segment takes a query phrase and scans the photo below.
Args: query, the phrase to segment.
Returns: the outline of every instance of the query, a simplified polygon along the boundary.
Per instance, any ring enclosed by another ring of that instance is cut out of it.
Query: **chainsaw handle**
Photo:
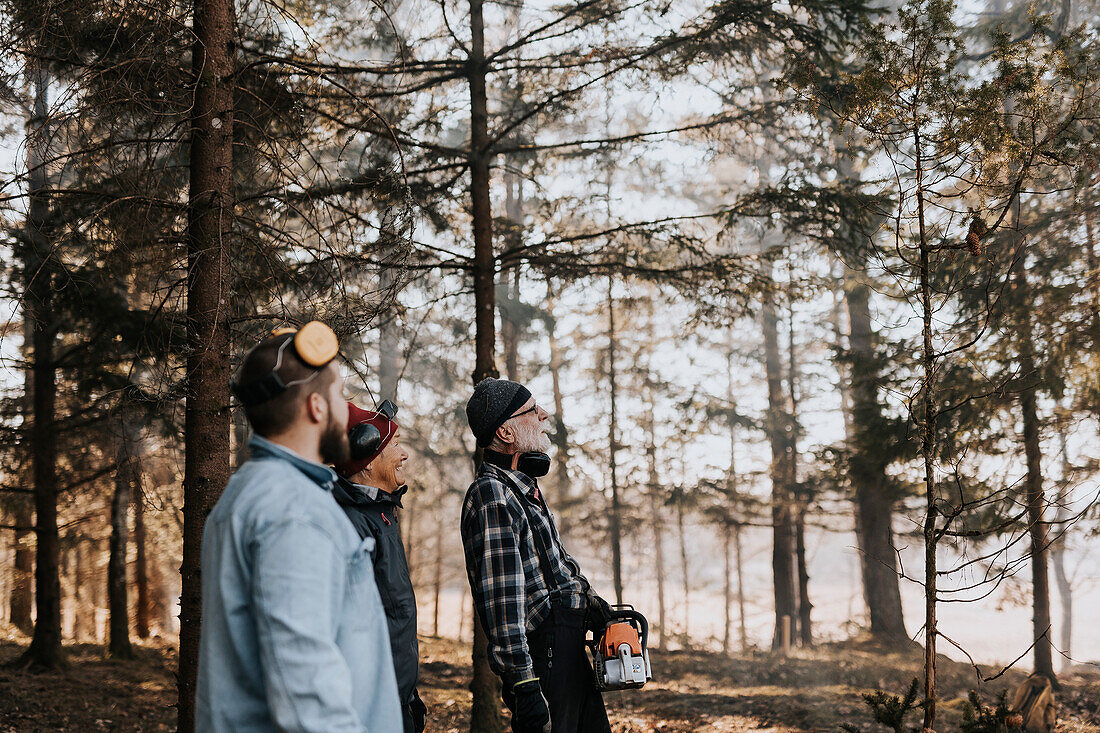
[[[642,614],[629,605],[623,605],[619,606],[611,606],[611,617],[605,628],[618,620],[635,621],[640,630],[642,649],[648,649],[648,621]]]

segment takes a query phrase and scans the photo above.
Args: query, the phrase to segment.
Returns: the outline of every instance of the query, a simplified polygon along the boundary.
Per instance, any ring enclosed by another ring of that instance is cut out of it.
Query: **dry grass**
[[[656,680],[641,691],[613,693],[606,697],[615,730],[624,733],[681,733],[837,731],[841,722],[850,722],[874,730],[859,693],[879,688],[900,693],[920,671],[921,651],[915,646],[900,653],[860,641],[825,646],[787,658],[761,652],[728,657],[704,652],[653,653]],[[70,666],[63,672],[35,675],[8,668],[0,668],[0,733],[50,731],[169,731],[174,729],[174,651],[169,645],[139,646],[136,661],[103,660],[103,648],[94,644],[69,646]],[[431,733],[459,733],[466,730],[469,711],[469,646],[448,640],[423,638],[421,691],[429,708]],[[980,686],[972,668],[943,658],[939,663],[942,696],[940,732],[956,730],[968,689],[977,688],[984,699],[993,702],[999,692],[1018,683],[1025,674],[1013,670],[996,680]],[[1059,697],[1062,712],[1059,730],[1065,733],[1100,733],[1100,674],[1094,669],[1065,676]],[[16,659],[26,639],[0,639],[0,664]]]

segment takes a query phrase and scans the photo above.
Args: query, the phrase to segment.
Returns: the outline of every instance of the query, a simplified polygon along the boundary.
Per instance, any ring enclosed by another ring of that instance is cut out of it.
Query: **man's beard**
[[[527,452],[531,451],[544,452],[549,451],[551,444],[549,436],[541,429],[541,424],[529,425],[531,424],[520,423],[515,426],[514,430],[516,438],[515,443],[516,452]]]
[[[345,425],[336,420],[331,420],[322,434],[320,440],[319,451],[323,462],[332,465],[341,465],[351,460],[351,448]]]

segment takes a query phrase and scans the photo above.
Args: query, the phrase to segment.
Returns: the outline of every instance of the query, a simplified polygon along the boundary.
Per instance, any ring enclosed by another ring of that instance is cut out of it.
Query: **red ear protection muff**
[[[290,328],[275,329],[268,338],[294,333],[294,337],[285,341],[279,348],[276,363],[270,372],[256,381],[246,385],[233,382],[231,386],[234,393],[242,404],[249,406],[262,403],[283,393],[290,387],[310,380],[339,354],[339,343],[335,334],[329,326],[318,321],[310,321],[297,330]],[[293,343],[295,352],[302,361],[315,370],[309,377],[285,383],[277,372],[282,364],[284,350]]]
[[[351,457],[353,461],[361,461],[374,455],[385,438],[376,426],[368,422],[362,422],[354,427],[349,433],[349,440],[351,447]],[[380,413],[392,422],[398,411],[397,407],[391,400],[386,400],[378,406],[376,412]]]

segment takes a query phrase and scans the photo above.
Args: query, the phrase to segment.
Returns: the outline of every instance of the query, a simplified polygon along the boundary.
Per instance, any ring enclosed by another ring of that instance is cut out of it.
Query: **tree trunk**
[[[21,665],[36,669],[55,669],[64,665],[61,631],[59,560],[59,540],[57,520],[56,369],[54,361],[54,348],[57,330],[54,320],[54,263],[47,229],[50,212],[46,191],[49,185],[44,162],[47,158],[49,76],[42,67],[35,65],[31,71],[34,90],[33,117],[29,120],[27,137],[29,196],[26,237],[24,308],[26,317],[31,321],[31,353],[27,358],[32,362],[33,388],[29,441],[34,493],[36,549],[35,570],[35,602],[36,616],[31,644],[20,660]]]
[[[762,319],[769,406],[766,421],[766,429],[771,447],[771,462],[773,543],[772,552],[775,623],[772,645],[773,650],[779,649],[782,641],[781,632],[784,617],[789,618],[791,623],[797,623],[797,608],[794,561],[794,529],[792,519],[790,490],[792,481],[790,435],[786,396],[783,392],[781,367],[778,340],[778,320],[773,294],[770,287],[765,292],[762,310]],[[769,282],[774,282],[770,268],[765,274]]]
[[[201,542],[205,519],[228,480],[230,464],[229,267],[234,214],[233,153],[235,62],[235,14],[233,0],[195,0],[193,15],[195,42],[192,50],[194,94],[191,125],[189,206],[188,213],[187,356],[186,371],[184,513],[178,690],[178,726],[181,733],[190,733],[194,727],[194,698],[197,675],[201,617]]]
[[[109,614],[109,630],[108,655],[115,658],[128,659],[134,657],[129,635],[129,603],[127,569],[127,558],[129,543],[128,511],[132,500],[132,489],[136,482],[136,458],[133,454],[131,434],[132,427],[127,424],[123,407],[118,426],[118,441],[115,489],[111,504],[107,589]]]
[[[12,583],[9,599],[9,621],[28,636],[34,630],[31,612],[33,601],[34,546],[31,540],[34,519],[33,506],[33,480],[28,469],[32,460],[28,454],[20,475],[29,488],[29,495],[16,494],[12,496],[10,506],[15,529],[13,535],[13,553]],[[24,396],[22,402],[23,415],[31,415],[33,408],[33,370],[31,360],[25,358],[24,379]],[[31,318],[24,317],[24,355],[29,354],[33,339],[33,322]]]
[[[722,528],[723,580],[723,603],[724,615],[722,654],[729,654],[731,637],[731,610],[733,595],[731,577],[731,554],[732,524],[728,521],[723,523]]]
[[[732,600],[730,547],[734,532],[739,530],[739,517],[734,516],[735,512],[739,511],[736,466],[736,409],[734,385],[734,352],[732,342],[727,355],[727,375],[726,408],[729,412],[729,465],[727,471],[724,504],[720,509],[722,516],[723,561],[724,565],[723,582],[724,627],[723,634],[723,653],[729,654],[731,642],[731,610]],[[738,557],[738,573],[740,573],[740,558]]]
[[[33,516],[31,497],[16,495],[12,501],[13,507],[12,515],[15,526],[29,529],[16,529],[13,535],[13,549],[12,582],[9,600],[9,619],[12,624],[26,634],[32,633],[33,627],[31,612],[33,601],[33,565],[34,549],[31,541]]]
[[[686,647],[690,646],[690,576],[686,537],[684,504],[685,498],[681,492],[676,498],[676,506],[678,537],[681,563],[681,576],[684,611],[683,637],[682,646]]]
[[[865,263],[857,256],[853,269],[844,269],[843,294],[848,316],[848,386],[841,385],[842,402],[848,406],[845,412],[846,442],[850,453],[848,476],[854,495],[856,534],[864,601],[868,610],[871,636],[894,646],[907,640],[900,594],[900,579],[892,525],[896,498],[891,490],[879,445],[882,439],[883,414],[879,398],[879,361],[875,349],[875,336],[870,306],[871,290],[860,275]],[[865,235],[861,212],[852,210],[846,218],[845,231],[855,253],[863,251],[862,239]],[[842,154],[838,162],[841,179],[860,184],[860,176],[857,167],[864,164],[849,154]],[[837,133],[834,137],[838,150],[848,150],[848,143]],[[839,346],[839,308],[833,311]]]
[[[145,521],[145,500],[140,480],[135,487],[133,499],[134,523],[133,539],[135,547],[135,557],[134,580],[136,595],[135,622],[135,632],[139,639],[148,639],[150,635],[150,623],[151,609],[150,604],[146,530]]]
[[[743,574],[742,528],[739,524],[734,527],[734,541],[737,582],[737,597],[739,613],[739,635],[742,653],[749,647],[747,634]]]
[[[805,508],[800,506],[795,522],[795,535],[798,587],[799,591],[799,630],[801,645],[808,648],[813,646],[813,640],[811,618],[812,604],[809,599],[808,590],[809,577],[806,558],[805,535]]]
[[[788,382],[790,405],[790,466],[792,491],[796,492],[793,511],[794,517],[794,537],[798,598],[798,631],[802,647],[812,647],[811,604],[808,593],[809,576],[805,552],[805,515],[809,502],[809,497],[799,483],[798,470],[798,452],[797,439],[801,428],[798,418],[798,370],[796,358],[794,314],[793,273],[788,282],[789,309],[790,315],[788,334],[788,355],[789,359]]]
[[[549,359],[549,367],[551,375],[554,407],[552,441],[556,449],[554,472],[556,491],[560,513],[559,531],[564,535],[568,532],[571,516],[575,507],[575,501],[569,467],[569,455],[568,432],[563,415],[563,395],[561,387],[561,372],[564,362],[561,348],[556,335],[556,324],[554,312],[554,300],[551,293],[552,286],[548,280],[545,308],[547,313],[546,324],[548,333]]]
[[[1072,587],[1067,574],[1065,564],[1065,543],[1063,535],[1051,546],[1050,555],[1060,599],[1061,615],[1060,645],[1063,656],[1061,666],[1064,672],[1070,665],[1072,657],[1073,619],[1073,600]],[[1060,503],[1056,521],[1063,522],[1069,517]]]
[[[851,425],[849,476],[854,492],[856,528],[864,598],[869,613],[871,635],[877,639],[895,644],[907,639],[903,618],[896,550],[892,528],[894,499],[889,487],[885,464],[874,446],[880,435],[883,420],[877,385],[879,376],[873,342],[872,320],[869,301],[871,290],[865,283],[852,277],[845,283],[845,296],[849,317],[849,351],[851,366]]]
[[[646,394],[648,399],[646,427],[648,435],[646,452],[648,473],[647,483],[654,543],[658,600],[657,635],[658,643],[656,648],[660,651],[666,651],[668,630],[665,584],[666,576],[666,568],[663,539],[665,519],[662,515],[661,493],[657,468],[653,389],[648,373],[646,379]]]
[[[1066,431],[1061,425],[1059,429],[1060,448],[1062,463],[1062,490],[1056,503],[1054,522],[1060,534],[1050,545],[1050,558],[1058,590],[1061,610],[1060,639],[1061,655],[1060,668],[1064,673],[1072,663],[1073,609],[1072,586],[1065,567],[1066,540],[1071,527],[1067,522],[1070,518],[1069,504],[1072,500],[1072,468],[1069,461]]]
[[[435,540],[435,551],[433,581],[433,636],[439,637],[439,611],[442,586],[443,550],[443,539],[442,534],[437,534]]]
[[[1027,508],[1032,570],[1033,600],[1034,669],[1056,681],[1052,659],[1050,597],[1047,550],[1046,523],[1044,519],[1045,500],[1041,470],[1041,458],[1035,388],[1028,385],[1020,395],[1024,432],[1024,439],[1027,468]],[[1024,358],[1020,361],[1023,375],[1033,374],[1034,366],[1028,345],[1024,345]]]
[[[96,639],[96,600],[94,592],[96,584],[94,561],[94,554],[91,550],[93,543],[88,537],[77,535],[73,549],[74,563],[73,573],[74,583],[73,605],[74,613],[73,637],[78,643]]]
[[[615,365],[616,334],[615,327],[613,285],[613,278],[609,274],[607,296],[608,318],[608,375],[610,402],[609,425],[609,468],[611,495],[611,508],[609,520],[609,529],[612,557],[613,584],[617,604],[622,604],[623,583],[622,579],[621,524],[622,520],[617,469],[618,432],[617,417],[617,377]]]
[[[518,352],[521,328],[516,310],[519,304],[519,292],[520,270],[518,264],[499,272],[500,287],[506,298],[507,307],[501,307],[501,338],[504,355],[505,375],[511,381],[520,382]]]
[[[385,295],[393,294],[390,308],[382,314],[379,324],[379,400],[390,400],[397,401],[397,393],[400,374],[399,354],[400,346],[400,304],[397,298],[397,277],[391,267],[382,267],[379,276],[380,291]],[[394,211],[395,201],[386,201],[388,208],[381,213],[381,233],[385,239],[396,242],[399,236]]]
[[[922,350],[921,354],[923,409],[921,424],[921,451],[924,467],[926,507],[923,529],[925,556],[925,620],[924,685],[925,711],[922,728],[934,731],[937,708],[936,693],[937,591],[938,497],[935,472],[937,407],[936,396],[936,356],[933,345],[933,314],[931,298],[929,247],[925,225],[923,182],[923,166],[920,137],[917,133],[914,137],[917,213],[919,236],[919,292],[922,323]]]
[[[1032,326],[1028,314],[1032,300],[1027,274],[1026,253],[1018,233],[1014,239],[1019,245],[1013,266],[1011,287],[1020,312],[1017,337],[1020,353],[1020,378],[1025,381],[1019,394],[1026,465],[1025,483],[1032,572],[1033,608],[1034,670],[1050,678],[1057,685],[1052,658],[1050,598],[1045,511],[1046,502],[1044,493],[1041,461],[1040,428],[1037,407],[1037,383],[1039,379],[1034,359]],[[1019,200],[1013,206],[1010,224],[1013,232],[1019,232]]]
[[[475,304],[475,365],[473,380],[475,384],[485,378],[498,376],[495,364],[495,271],[490,194],[490,162],[484,31],[483,0],[470,0],[471,45],[467,65],[471,104],[471,129],[468,156],[474,248],[473,277]],[[473,672],[470,687],[472,694],[470,733],[503,733],[505,726],[500,704],[500,683],[488,664],[487,637],[475,610],[474,615]],[[474,462],[481,461],[479,451]]]

